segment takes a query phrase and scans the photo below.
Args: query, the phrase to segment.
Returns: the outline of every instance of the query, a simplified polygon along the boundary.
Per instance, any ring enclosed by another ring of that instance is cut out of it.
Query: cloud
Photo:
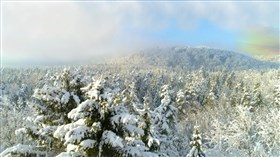
[[[118,12],[126,15],[127,20],[131,22],[136,27],[147,27],[159,29],[167,25],[168,21],[172,20],[176,20],[181,27],[186,29],[190,29],[198,24],[200,20],[205,19],[218,24],[223,28],[232,29],[242,29],[259,25],[263,27],[279,27],[279,9],[278,2],[252,2],[248,1],[244,2],[237,2],[231,1],[227,2],[221,1],[223,2],[191,2],[185,1],[187,2],[165,2],[143,3],[139,2],[131,3],[119,3],[120,6]]]
[[[15,64],[32,63],[39,62],[44,63],[86,61],[90,60],[103,53],[110,54],[116,52],[128,51],[159,43],[143,36],[140,32],[147,31],[158,31],[163,30],[168,27],[171,23],[175,23],[178,28],[185,30],[190,30],[196,27],[201,20],[208,20],[218,25],[222,28],[234,31],[241,31],[249,28],[258,26],[270,28],[279,28],[279,7],[277,2],[152,2],[93,2],[89,3],[65,2],[60,3],[56,2],[4,2],[2,7],[3,17],[3,57],[4,63]]]
[[[118,28],[117,19],[111,18],[98,17],[98,14],[89,14],[86,12],[79,6],[73,3],[18,3],[9,3],[5,5],[3,12],[3,36],[4,52],[17,54],[22,52],[37,57],[49,58],[50,57],[62,57],[66,59],[71,56],[74,58],[79,56],[88,51],[95,51],[89,47],[96,47],[95,45],[103,44],[107,41],[111,39]],[[60,54],[60,56],[56,56],[55,54]]]
[[[243,52],[247,52],[253,55],[273,56],[275,56],[279,55],[279,33],[275,28],[274,30],[266,28],[255,28],[248,30],[241,36],[243,36],[242,39],[239,44],[240,44],[240,48]]]

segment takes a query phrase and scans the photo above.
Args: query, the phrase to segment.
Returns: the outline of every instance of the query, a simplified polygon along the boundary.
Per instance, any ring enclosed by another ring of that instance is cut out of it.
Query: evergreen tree
[[[150,97],[145,96],[144,99],[144,109],[142,113],[141,114],[141,118],[143,121],[142,127],[144,131],[144,135],[141,138],[143,142],[144,142],[146,146],[150,148],[151,151],[157,151],[159,148],[160,143],[158,139],[155,138],[156,135],[153,124],[152,123],[152,118],[150,109],[149,105],[151,101],[149,98]]]
[[[210,89],[208,92],[209,93],[205,96],[204,103],[203,103],[205,107],[210,107],[211,109],[215,109],[213,108],[217,107],[218,103],[217,105],[218,101],[218,96],[216,86],[216,84],[211,84]]]
[[[260,83],[256,83],[254,86],[253,92],[252,105],[255,107],[262,107],[264,102],[263,101],[263,96],[260,89]]]
[[[206,157],[203,151],[202,150],[202,144],[201,137],[200,133],[198,129],[198,126],[195,126],[194,129],[193,138],[192,136],[192,141],[190,143],[192,147],[190,151],[186,157]]]
[[[233,107],[237,106],[241,104],[241,95],[243,92],[243,83],[242,81],[238,83],[237,84],[234,88],[230,96],[230,105]]]
[[[177,125],[176,126],[177,120],[177,110],[175,106],[174,98],[171,96],[173,93],[168,85],[163,85],[160,92],[161,100],[161,104],[155,109],[153,113],[154,117],[153,116],[154,120],[153,125],[154,125],[157,132],[158,132],[156,136],[159,140],[161,144],[160,143],[160,147],[159,151],[161,155],[170,156],[178,156],[178,152],[177,151],[176,146],[174,143],[176,139],[177,135],[176,129]]]
[[[156,117],[155,121],[157,122],[155,123],[160,130],[159,130],[161,134],[163,134],[168,135],[175,126],[176,121],[177,117],[176,118],[177,112],[177,110],[175,106],[174,100],[171,96],[172,91],[168,88],[171,88],[167,85],[163,85],[160,92],[161,100],[161,105],[156,108],[154,112]]]
[[[280,85],[276,85],[274,88],[273,93],[273,102],[274,106],[279,108],[280,106]]]
[[[176,106],[178,111],[178,115],[179,119],[183,119],[186,115],[185,114],[187,113],[187,109],[188,105],[187,107],[185,92],[184,94],[183,90],[179,90],[177,93],[176,98]]]
[[[74,154],[88,157],[95,156],[144,156],[148,154],[154,156],[155,154],[149,152],[149,148],[146,147],[144,143],[140,138],[144,133],[144,131],[138,127],[138,121],[135,115],[130,114],[128,110],[123,105],[115,103],[112,96],[113,93],[108,92],[113,91],[105,88],[105,80],[98,80],[81,89],[85,90],[87,99],[67,114],[72,121],[73,122],[59,127],[54,134],[56,138],[64,141],[64,145],[67,145],[67,152],[61,153],[60,156],[67,155],[65,154],[72,155]]]
[[[242,92],[243,92],[242,95],[241,100],[241,104],[247,106],[251,106],[251,101],[252,97],[249,91],[246,87],[243,87]]]
[[[53,78],[53,87],[46,84],[40,89],[35,89],[33,96],[35,98],[35,102],[30,104],[34,112],[34,116],[30,117],[33,121],[34,125],[29,127],[19,129],[16,133],[20,133],[30,137],[38,143],[37,146],[33,146],[33,151],[23,153],[32,154],[40,153],[37,148],[40,147],[40,150],[45,150],[55,152],[59,152],[64,148],[60,141],[56,140],[53,135],[54,132],[59,125],[67,124],[71,120],[67,117],[67,113],[77,106],[80,101],[80,87],[83,85],[78,76],[71,75],[69,71],[65,69],[63,73],[57,77]],[[20,145],[19,149],[22,148],[28,148],[23,145]],[[15,153],[22,153],[16,151]]]
[[[119,96],[120,97],[123,104],[123,105],[129,109],[129,111],[135,114],[140,114],[137,112],[141,109],[143,109],[143,107],[138,98],[135,92],[136,88],[135,90],[135,85],[132,81],[132,83],[128,83],[126,84],[126,88],[123,90]]]
[[[190,105],[191,108],[195,108],[194,109],[199,107],[199,104],[197,100],[198,96],[196,90],[196,84],[195,86],[194,82],[189,82],[191,83],[187,83],[185,87],[185,94],[186,100],[186,104],[189,108]]]
[[[16,100],[15,98],[16,102],[15,107],[18,109],[22,109],[26,107],[27,106],[27,102],[29,95],[30,97],[28,86],[26,84],[22,84],[20,88],[16,93]]]

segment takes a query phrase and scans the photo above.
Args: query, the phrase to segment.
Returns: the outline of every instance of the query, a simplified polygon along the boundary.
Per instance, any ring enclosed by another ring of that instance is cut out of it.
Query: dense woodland
[[[280,157],[280,83],[280,72],[278,64],[255,61],[244,64],[231,63],[226,54],[224,60],[229,68],[220,68],[223,64],[212,60],[224,59],[219,57],[220,53],[209,55],[203,62],[212,62],[209,68],[210,63],[198,64],[187,70],[186,57],[175,57],[170,64],[159,64],[158,60],[150,64],[144,64],[148,60],[140,57],[136,65],[125,61],[136,59],[135,55],[121,59],[124,64],[116,63],[115,61],[105,64],[82,66],[31,68],[2,68],[2,74],[0,105],[1,135],[0,156],[43,156],[76,157],[80,156],[91,157],[118,157],[122,156],[141,157],[155,157],[159,156],[174,157],[186,156],[191,157],[217,156],[234,157],[240,156],[249,157]],[[179,62],[174,66],[176,58]],[[188,56],[184,49],[184,56]]]

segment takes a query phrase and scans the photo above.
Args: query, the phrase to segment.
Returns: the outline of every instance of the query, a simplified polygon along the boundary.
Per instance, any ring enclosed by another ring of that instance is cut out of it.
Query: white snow
[[[67,144],[67,146],[66,151],[69,152],[75,151],[75,153],[78,149],[78,146],[73,144]]]
[[[118,114],[111,118],[112,122],[113,122],[118,125],[120,123],[124,124],[128,124],[129,121],[129,124],[136,124],[134,123],[138,120],[135,118],[136,117],[128,113],[120,113],[122,114]]]
[[[63,152],[58,155],[55,157],[80,157],[83,155],[81,153],[77,152]]]
[[[34,120],[34,123],[38,124],[44,120],[45,116],[41,115],[37,116]]]
[[[94,122],[92,125],[91,130],[95,133],[100,130],[101,130],[101,123],[99,122]]]
[[[61,97],[61,103],[64,104],[68,103],[69,102],[70,94],[71,93],[67,92]]]
[[[65,144],[71,143],[75,144],[74,143],[80,142],[80,141],[88,136],[89,133],[90,135],[90,128],[89,128],[85,126],[79,126],[77,127],[73,129],[72,129],[66,133],[65,138]]]
[[[40,129],[38,133],[42,135],[48,135],[53,133],[57,128],[57,126],[45,126],[45,127]]]
[[[160,141],[159,140],[154,138],[150,136],[149,135],[148,146],[149,147],[151,147],[153,143],[157,143],[155,144],[160,145]]]
[[[80,101],[79,97],[72,92],[71,94],[73,97],[74,101],[78,104],[80,103]]]
[[[64,137],[68,131],[78,126],[82,126],[85,125],[85,120],[83,119],[81,119],[77,121],[76,122],[60,126],[58,126],[56,130],[53,135],[55,136],[53,137],[60,139],[64,138]]]
[[[79,106],[68,113],[68,118],[75,120],[82,118],[88,115],[86,115],[86,113],[90,113],[88,112],[94,108],[98,108],[99,112],[101,110],[98,107],[100,106],[96,105],[95,106],[95,101],[93,100],[87,100],[85,101],[78,105]]]
[[[40,150],[40,148],[28,145],[26,145],[18,144],[18,145],[8,148],[1,153],[0,156],[2,157],[11,156],[11,154],[21,154],[25,156],[27,156],[31,154],[41,155],[46,156],[47,154],[47,152]]]
[[[109,144],[113,146],[114,147],[119,147],[123,148],[124,147],[123,143],[123,139],[115,134],[114,132],[106,130],[106,131],[103,132],[102,136],[102,140],[104,143],[105,144]]]
[[[96,142],[97,141],[90,139],[86,139],[88,140],[84,140],[80,143],[80,147],[81,145],[82,147],[87,149],[88,148],[93,148],[95,146]]]
[[[16,136],[23,134],[25,134],[27,132],[26,128],[20,128],[16,130],[15,133]]]

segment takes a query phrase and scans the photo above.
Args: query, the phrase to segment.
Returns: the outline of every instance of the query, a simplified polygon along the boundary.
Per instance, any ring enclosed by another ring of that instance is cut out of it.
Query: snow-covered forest
[[[133,55],[129,58],[122,59],[122,63],[111,62],[106,64],[79,66],[44,67],[36,68],[2,68],[0,107],[1,134],[0,139],[0,157],[4,156],[77,157],[120,157],[124,156],[133,157],[180,157],[184,156],[193,157],[280,157],[280,151],[280,74],[279,65],[262,62],[244,57],[234,63],[226,59],[237,57],[235,54],[219,56],[223,53],[214,53],[204,58],[203,64],[199,63],[188,69],[191,59],[187,60],[186,57],[173,55],[172,63],[168,62],[168,52],[164,59],[156,56],[161,61],[145,60],[148,58]],[[201,58],[192,54],[194,58]],[[223,68],[223,63],[228,66]]]

